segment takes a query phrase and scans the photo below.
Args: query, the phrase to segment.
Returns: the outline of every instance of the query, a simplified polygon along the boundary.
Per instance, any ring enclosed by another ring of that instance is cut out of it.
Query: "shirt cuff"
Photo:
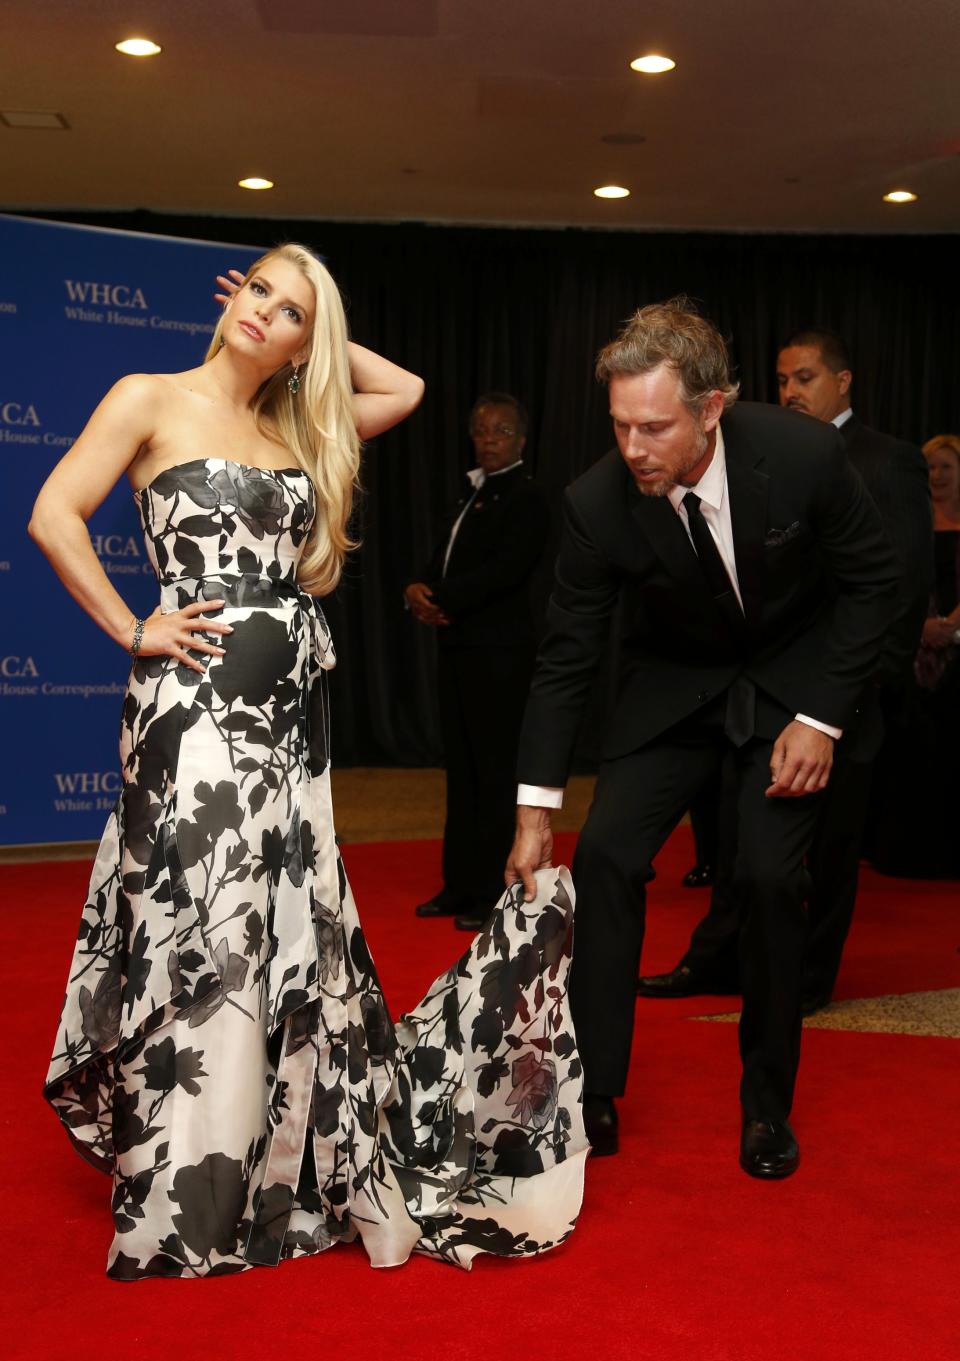
[[[843,730],[826,724],[803,714],[797,714],[795,717],[797,721],[801,722],[829,736],[835,740],[840,740],[843,735]]]
[[[517,800],[518,804],[557,809],[562,808],[564,787],[546,787],[524,784],[519,784],[518,789]]]

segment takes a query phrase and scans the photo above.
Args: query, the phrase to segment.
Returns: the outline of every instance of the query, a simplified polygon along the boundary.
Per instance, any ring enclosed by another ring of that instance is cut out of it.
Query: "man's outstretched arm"
[[[507,887],[522,881],[525,901],[530,902],[536,895],[535,870],[552,865],[553,841],[549,808],[518,804],[515,840],[506,866],[505,879]]]

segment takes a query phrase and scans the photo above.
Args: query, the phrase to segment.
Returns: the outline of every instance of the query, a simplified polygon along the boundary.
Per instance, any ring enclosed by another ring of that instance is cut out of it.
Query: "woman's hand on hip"
[[[137,655],[146,656],[169,655],[182,664],[203,674],[206,667],[188,654],[188,650],[215,656],[224,655],[224,648],[206,641],[201,635],[205,633],[223,635],[234,632],[231,626],[208,618],[205,612],[222,608],[226,601],[220,600],[192,602],[180,610],[163,613],[159,607],[144,621],[143,635]]]

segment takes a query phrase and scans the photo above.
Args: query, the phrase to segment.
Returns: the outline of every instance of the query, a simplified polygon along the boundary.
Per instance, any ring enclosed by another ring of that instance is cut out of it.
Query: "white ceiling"
[[[260,216],[705,229],[930,232],[960,229],[960,7],[957,0],[738,0],[657,0],[645,5],[618,0],[161,0],[4,0],[0,68],[0,110],[57,110],[70,126],[65,131],[0,128],[0,172],[7,209],[124,209]],[[676,59],[677,71],[651,79],[629,71],[630,58],[653,49]],[[156,59],[135,60],[114,53],[115,40],[150,35],[165,49]],[[591,189],[612,180],[633,190],[626,201],[600,202]],[[276,180],[268,194],[239,190],[236,179],[255,173]],[[880,197],[896,186],[917,191],[919,203],[893,208]],[[638,144],[611,145],[604,136],[642,136]]]

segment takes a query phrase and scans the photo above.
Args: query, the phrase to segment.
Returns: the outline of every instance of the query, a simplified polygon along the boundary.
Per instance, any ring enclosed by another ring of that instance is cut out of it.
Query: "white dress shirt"
[[[741,608],[743,604],[737,574],[726,472],[725,452],[722,431],[718,425],[714,455],[706,471],[694,487],[676,483],[666,495],[690,537],[687,514],[682,502],[688,491],[694,490],[701,502],[701,512],[715,542]],[[519,784],[517,800],[518,804],[560,809],[563,799],[563,788]],[[796,719],[838,740],[843,731],[802,714],[797,714]],[[834,419],[838,426],[853,413],[849,410]]]
[[[676,483],[667,494],[670,503],[680,519],[692,543],[686,509],[683,505],[684,497],[693,489],[701,503],[701,513],[715,542],[742,611],[743,605],[737,574],[726,472],[725,451],[722,430],[717,426],[714,455],[707,469],[694,487]]]

